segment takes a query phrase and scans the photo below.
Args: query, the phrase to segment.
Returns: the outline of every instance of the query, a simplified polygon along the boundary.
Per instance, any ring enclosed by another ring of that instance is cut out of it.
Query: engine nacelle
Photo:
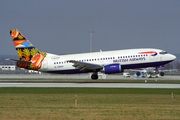
[[[117,73],[121,72],[121,65],[118,63],[116,63],[114,64],[105,65],[104,68],[105,69],[103,69],[105,74],[110,74]]]

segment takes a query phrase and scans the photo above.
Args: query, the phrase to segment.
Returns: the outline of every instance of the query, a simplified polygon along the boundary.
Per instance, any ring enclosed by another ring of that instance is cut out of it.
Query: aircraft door
[[[150,54],[149,58],[151,59],[149,60],[154,60],[154,58],[153,54],[154,53]]]

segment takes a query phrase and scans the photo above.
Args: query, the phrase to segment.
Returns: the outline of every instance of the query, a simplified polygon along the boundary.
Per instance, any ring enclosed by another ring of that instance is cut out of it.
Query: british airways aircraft
[[[170,54],[163,50],[150,48],[132,49],[119,50],[111,51],[104,51],[88,53],[75,54],[65,55],[58,55],[39,51],[35,46],[31,43],[16,29],[12,29],[11,28],[10,33],[19,58],[19,60],[12,59],[8,59],[15,62],[16,62],[17,66],[22,68],[34,70],[41,71],[49,73],[64,74],[90,73],[92,73],[91,78],[91,79],[95,80],[98,79],[98,72],[102,72],[106,74],[110,74],[123,72],[124,69],[144,68],[149,67],[154,67],[158,68],[158,66],[164,65],[176,59],[175,55]]]

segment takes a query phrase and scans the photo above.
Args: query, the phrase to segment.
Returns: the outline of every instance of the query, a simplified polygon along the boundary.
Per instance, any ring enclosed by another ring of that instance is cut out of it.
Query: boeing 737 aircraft
[[[76,54],[66,55],[57,55],[39,51],[36,47],[32,44],[16,29],[12,29],[11,28],[10,33],[19,58],[19,60],[12,59],[8,59],[15,62],[16,62],[17,66],[22,68],[29,69],[46,72],[48,73],[65,74],[89,73],[92,73],[91,78],[95,80],[96,79],[98,79],[98,72],[102,72],[106,74],[110,74],[122,72],[125,69],[143,68],[150,67],[156,67],[167,64],[167,63],[171,62],[177,58],[174,55],[170,54],[163,50],[157,49],[148,48],[144,49],[145,48],[137,49],[130,49],[111,51],[106,51],[87,53]]]

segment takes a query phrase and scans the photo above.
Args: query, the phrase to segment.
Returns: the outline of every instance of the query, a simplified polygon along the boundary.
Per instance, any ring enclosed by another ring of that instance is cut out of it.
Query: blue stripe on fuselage
[[[152,67],[156,67],[167,64],[168,63],[173,61],[174,60],[170,61],[163,61],[159,62],[147,63],[134,64],[122,65],[121,68],[124,69],[130,69],[141,68]]]

